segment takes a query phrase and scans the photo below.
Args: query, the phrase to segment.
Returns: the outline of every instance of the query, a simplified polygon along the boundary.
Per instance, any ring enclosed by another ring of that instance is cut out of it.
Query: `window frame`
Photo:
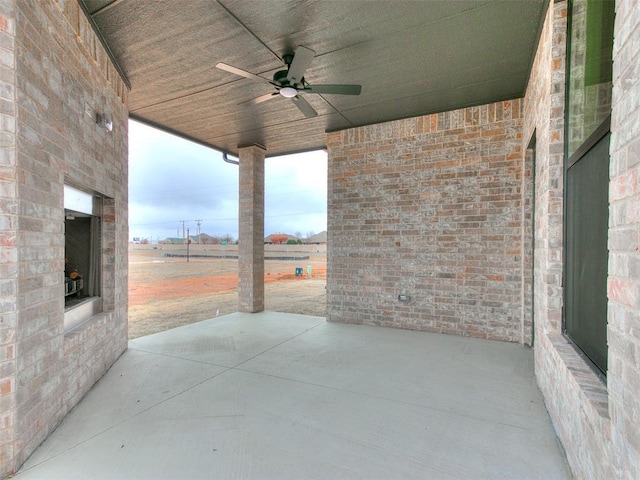
[[[605,358],[605,369],[595,363],[583,349],[572,337],[567,328],[567,299],[570,294],[568,286],[569,247],[568,243],[569,237],[568,230],[570,226],[568,219],[571,212],[568,211],[569,183],[569,170],[588,154],[594,146],[610,133],[611,119],[611,111],[583,141],[571,154],[569,154],[571,133],[570,129],[571,96],[572,29],[574,0],[568,0],[567,31],[566,37],[565,84],[564,154],[563,205],[563,297],[562,320],[562,334],[600,379],[606,382],[606,370],[608,366]],[[603,319],[605,326],[609,323],[606,314]],[[608,265],[608,251],[606,261]]]
[[[86,275],[90,275],[89,270],[93,270],[96,276],[93,280],[96,284],[94,294],[80,299],[67,307],[67,294],[65,289],[64,331],[69,332],[94,316],[103,311],[103,253],[103,207],[104,197],[95,193],[91,193],[65,182],[63,196],[65,233],[65,264],[66,260],[67,231],[66,222],[72,220],[67,218],[76,214],[86,218],[97,218],[97,228],[90,227],[89,237],[93,237],[90,241],[96,244],[90,248],[88,264],[96,263],[88,266]],[[94,247],[98,251],[91,251]],[[90,279],[83,279],[87,283]]]

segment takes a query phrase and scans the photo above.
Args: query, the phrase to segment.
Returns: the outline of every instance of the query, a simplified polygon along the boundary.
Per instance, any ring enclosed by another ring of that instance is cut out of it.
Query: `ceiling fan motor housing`
[[[282,86],[284,86],[289,85],[289,81],[287,80],[288,70],[280,70],[282,71],[277,71],[273,76],[273,81],[278,84]]]
[[[293,60],[294,56],[294,54],[285,54],[282,59],[285,64],[285,65],[290,66]]]

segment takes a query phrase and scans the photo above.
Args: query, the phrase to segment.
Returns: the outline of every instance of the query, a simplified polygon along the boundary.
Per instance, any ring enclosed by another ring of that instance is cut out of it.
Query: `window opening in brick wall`
[[[564,332],[569,338],[603,375],[607,373],[607,276],[608,254],[607,246],[608,224],[609,153],[614,2],[590,0],[575,0],[570,2],[567,71],[565,193]]]
[[[65,259],[64,277],[65,293],[65,330],[69,330],[101,311],[101,274],[102,270],[101,253],[101,232],[102,198],[66,185],[64,189]]]

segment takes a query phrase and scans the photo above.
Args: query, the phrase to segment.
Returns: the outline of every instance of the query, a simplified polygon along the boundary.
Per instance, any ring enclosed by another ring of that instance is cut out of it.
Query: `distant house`
[[[305,239],[303,239],[303,243],[306,244],[326,244],[327,242],[327,231],[324,231],[317,234],[311,236]]]
[[[189,238],[191,244],[220,244],[224,242],[232,243],[234,240],[230,235],[218,236],[212,236],[205,233],[202,233],[198,235],[190,235]],[[159,243],[164,244],[184,244],[188,243],[186,238],[169,237]]]
[[[182,244],[186,243],[186,239],[175,237],[169,237],[159,242],[161,244]]]
[[[211,244],[220,243],[219,240],[205,233],[202,233],[198,235],[191,236],[192,242],[192,243],[203,244]]]
[[[281,233],[276,233],[267,236],[263,239],[265,244],[287,244],[291,240],[295,241],[299,240],[297,236]]]
[[[194,235],[190,236],[192,243],[213,245],[213,244],[217,245],[220,244],[224,245],[237,243],[235,239],[229,234],[219,235],[214,235],[212,236],[205,233],[202,233],[198,235]]]

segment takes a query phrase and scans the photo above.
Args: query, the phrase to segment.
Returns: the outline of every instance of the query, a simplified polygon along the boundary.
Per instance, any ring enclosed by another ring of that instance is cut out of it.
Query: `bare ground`
[[[237,311],[238,261],[233,259],[191,257],[187,263],[186,258],[164,257],[164,253],[175,253],[176,249],[165,247],[161,250],[149,246],[135,245],[129,250],[129,339],[135,338]],[[296,252],[289,249],[283,252],[270,252],[266,255],[310,256],[309,260],[265,260],[265,306],[267,310],[318,316],[326,316],[326,255],[322,252]],[[202,255],[220,255],[219,251],[214,252],[194,250],[190,252]],[[295,267],[303,267],[304,276],[300,277],[295,276]],[[312,277],[307,276],[307,264],[312,266]]]

